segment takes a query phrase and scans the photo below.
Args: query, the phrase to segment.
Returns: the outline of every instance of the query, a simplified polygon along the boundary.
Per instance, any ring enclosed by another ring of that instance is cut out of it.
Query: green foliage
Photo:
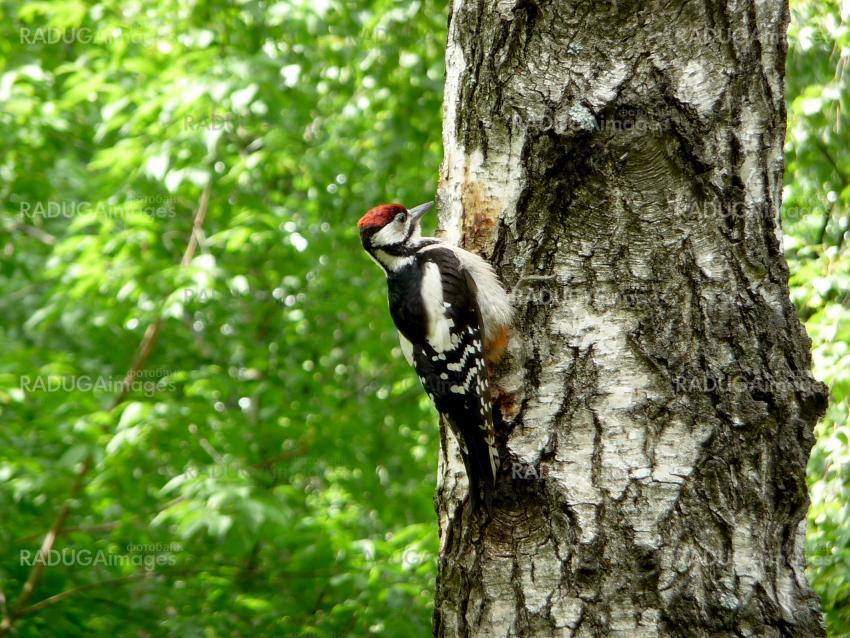
[[[808,553],[810,582],[821,597],[831,636],[850,636],[850,447],[850,255],[848,227],[850,204],[850,149],[847,118],[850,81],[845,71],[850,52],[850,34],[846,25],[850,12],[850,5],[833,1],[817,2],[793,2],[788,65],[788,111],[787,164],[784,212],[786,253],[792,273],[792,295],[812,340],[815,375],[830,386],[831,398],[827,415],[817,427],[817,442],[808,467],[812,501],[809,513]]]
[[[70,508],[65,532],[56,542],[61,564],[49,566],[29,605],[71,591],[17,622],[19,636],[155,635],[160,636],[409,636],[429,634],[436,552],[433,494],[437,451],[437,421],[403,360],[386,311],[381,276],[360,250],[353,223],[375,201],[417,203],[432,198],[441,154],[440,123],[446,2],[344,2],[52,0],[0,3],[0,341],[0,586],[13,608],[37,548],[87,458],[93,464]],[[850,186],[850,146],[847,142],[847,2],[794,2],[788,70],[789,129],[784,220],[794,299],[813,339],[816,373],[832,386],[832,402],[811,461],[810,579],[822,598],[833,635],[850,635],[850,424],[850,259],[846,245]],[[147,330],[160,326],[150,355],[127,396],[112,404]],[[199,207],[206,211],[192,259],[181,265]]]
[[[3,212],[0,242],[0,339],[5,346],[0,371],[0,575],[11,606],[29,572],[19,552],[35,552],[87,455],[94,461],[56,547],[70,563],[50,566],[30,604],[60,592],[134,574],[151,576],[88,589],[38,611],[17,623],[20,636],[158,635],[189,636],[408,636],[429,634],[435,572],[436,528],[432,500],[438,444],[436,420],[401,355],[386,309],[383,278],[361,250],[354,223],[366,208],[382,200],[416,204],[433,197],[441,154],[440,124],[446,8],[442,2],[149,2],[55,0],[0,4],[0,190]],[[140,377],[123,403],[110,407],[145,331],[160,318],[161,331]],[[207,185],[209,200],[194,259],[180,266]],[[149,572],[131,561],[160,561]]]

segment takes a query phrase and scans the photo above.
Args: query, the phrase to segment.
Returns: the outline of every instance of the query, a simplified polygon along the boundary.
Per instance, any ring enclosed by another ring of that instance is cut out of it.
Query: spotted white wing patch
[[[456,246],[440,242],[423,248],[422,252],[445,250],[449,250],[458,258],[463,269],[469,273],[476,285],[476,299],[480,312],[485,341],[489,342],[493,340],[503,327],[511,325],[513,312],[509,297],[494,270],[492,265],[479,256]]]
[[[494,433],[488,378],[484,355],[484,337],[480,310],[476,301],[476,285],[470,273],[462,268],[459,259],[452,251],[435,249],[424,252],[422,262],[422,298],[426,322],[424,340],[414,346],[414,364],[424,388],[458,442],[474,500],[484,500],[494,492],[499,459]]]

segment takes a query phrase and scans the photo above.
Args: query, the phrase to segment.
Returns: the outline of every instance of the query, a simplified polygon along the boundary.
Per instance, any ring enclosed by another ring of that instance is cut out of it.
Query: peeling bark
[[[721,2],[454,0],[449,23],[444,133],[445,157],[440,188],[441,227],[448,238],[491,259],[513,294],[517,319],[507,358],[495,373],[503,458],[498,497],[491,517],[473,516],[463,505],[467,483],[452,436],[443,432],[437,500],[441,546],[434,626],[436,636],[823,636],[821,611],[804,577],[805,467],[813,441],[812,428],[825,407],[826,389],[810,377],[809,342],[790,303],[779,221],[783,166],[786,3],[748,0]]]

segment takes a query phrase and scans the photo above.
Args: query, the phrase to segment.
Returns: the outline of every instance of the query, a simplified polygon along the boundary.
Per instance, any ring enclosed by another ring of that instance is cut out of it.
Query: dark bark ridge
[[[819,603],[804,579],[805,465],[813,442],[812,429],[825,407],[826,389],[810,377],[809,342],[790,302],[779,227],[785,124],[783,92],[787,7],[784,3],[600,2],[456,2],[450,19],[446,105],[446,159],[439,197],[446,231],[493,261],[513,291],[517,315],[515,340],[497,378],[504,443],[500,498],[491,518],[473,516],[460,505],[463,479],[448,437],[444,436],[437,504],[441,527],[441,551],[434,628],[438,636],[823,636]]]

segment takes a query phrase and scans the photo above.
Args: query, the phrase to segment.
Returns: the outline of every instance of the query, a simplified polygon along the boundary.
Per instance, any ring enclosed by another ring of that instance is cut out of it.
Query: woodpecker
[[[491,265],[479,256],[436,238],[421,236],[420,220],[434,203],[429,202],[409,210],[400,204],[382,204],[371,209],[357,222],[363,248],[386,274],[390,314],[398,331],[402,352],[409,363],[414,367],[427,394],[458,442],[465,467],[473,506],[491,503],[500,458],[495,441],[487,364],[497,362],[505,350],[512,311],[508,297]]]

